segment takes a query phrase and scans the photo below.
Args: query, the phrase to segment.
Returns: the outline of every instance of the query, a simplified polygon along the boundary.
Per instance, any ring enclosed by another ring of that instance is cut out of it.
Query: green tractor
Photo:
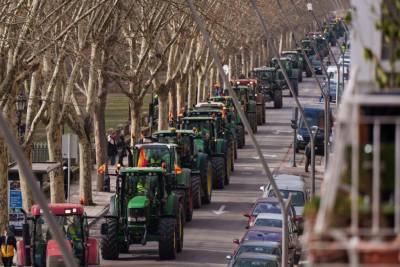
[[[171,129],[157,132],[152,135],[152,139],[159,143],[176,144],[178,153],[182,167],[191,169],[193,189],[192,193],[193,197],[193,208],[200,208],[202,204],[208,204],[211,202],[212,190],[212,165],[208,155],[204,152],[198,151],[198,147],[203,147],[203,141],[202,137],[196,134],[191,130],[181,130]]]
[[[183,118],[182,128],[188,130],[194,130],[203,140],[203,142],[196,142],[196,151],[205,153],[210,157],[213,173],[212,172],[213,183],[213,188],[219,189],[223,189],[226,184],[229,184],[229,177],[228,172],[231,167],[228,168],[232,157],[229,148],[228,141],[224,138],[223,133],[224,129],[219,124],[219,120],[214,116],[195,116],[193,113],[188,117]]]
[[[120,253],[128,253],[130,244],[145,244],[150,241],[157,241],[159,245],[159,253],[160,259],[176,259],[176,253],[183,250],[183,228],[185,220],[192,217],[191,170],[180,167],[180,160],[177,154],[177,146],[173,144],[166,144],[152,143],[134,146],[134,167],[123,168],[119,171],[116,183],[116,194],[111,197],[110,204],[110,215],[105,216],[106,222],[101,225],[102,244],[101,251],[104,260],[117,260]]]
[[[258,132],[257,131],[257,106],[255,94],[254,90],[250,87],[246,85],[242,85],[240,81],[234,81],[233,84],[233,89],[236,94],[237,99],[240,101],[243,110],[245,114],[254,133]]]
[[[303,69],[304,69],[303,65],[307,63],[305,62],[304,61],[302,55],[297,51],[293,50],[291,51],[283,51],[281,54],[282,57],[287,57],[291,59],[293,63],[293,68],[297,71],[298,75],[298,81],[301,82],[303,81]]]
[[[245,133],[244,126],[236,109],[234,106],[233,101],[231,96],[213,96],[209,99],[213,102],[219,102],[224,104],[226,109],[228,122],[235,128],[235,131],[233,131],[235,134],[235,139],[237,143],[237,147],[239,148],[243,148],[245,144]],[[235,158],[236,160],[237,156],[235,153]]]
[[[284,68],[288,75],[294,91],[295,91],[296,95],[298,95],[298,75],[299,69],[294,68],[294,64],[292,59],[288,57],[281,57],[280,60]],[[280,72],[278,62],[276,58],[272,58],[272,65],[275,66]],[[284,85],[287,90],[289,87],[285,81]],[[283,76],[282,72],[279,76]],[[292,96],[292,94],[290,91],[290,95]]]
[[[274,103],[274,108],[282,108],[283,101],[282,90],[282,79],[278,79],[278,72],[276,68],[268,67],[260,67],[258,68],[254,68],[252,73],[254,77],[258,80],[258,85],[259,89],[264,95],[267,101],[271,102],[272,100]]]
[[[299,47],[295,49],[299,54],[299,55],[301,58],[303,65],[302,63],[303,70],[306,74],[306,77],[311,77],[312,75],[311,69],[310,69],[302,52],[302,48]],[[306,55],[310,58],[312,56],[311,49],[304,49],[303,47],[303,51],[304,50]]]

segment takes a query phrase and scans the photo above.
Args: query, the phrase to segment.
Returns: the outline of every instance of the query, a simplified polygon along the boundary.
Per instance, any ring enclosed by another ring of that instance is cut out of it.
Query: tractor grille
[[[145,209],[142,208],[138,209],[136,209],[132,208],[128,210],[128,221],[131,223],[142,223],[146,221],[146,218]]]

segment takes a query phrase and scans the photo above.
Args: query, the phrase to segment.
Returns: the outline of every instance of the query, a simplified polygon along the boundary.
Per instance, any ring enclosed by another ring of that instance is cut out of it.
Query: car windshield
[[[276,247],[261,246],[253,245],[241,245],[237,253],[237,256],[243,253],[249,252],[252,253],[259,253],[275,255],[280,256],[279,249]]]
[[[278,263],[275,261],[268,260],[264,259],[250,259],[243,258],[239,259],[234,263],[233,267],[278,267]]]
[[[193,130],[198,131],[204,138],[206,135],[210,135],[210,130],[211,126],[210,121],[206,120],[186,120],[184,123],[184,129],[189,130]]]
[[[270,71],[258,71],[260,72],[255,72],[257,73],[257,77],[263,81],[268,81],[268,82],[273,80],[273,73]]]
[[[136,156],[136,165],[134,166],[141,167],[161,167],[163,162],[166,164],[167,168],[169,168],[171,161],[169,150],[167,147],[157,146],[151,146],[145,147],[147,146],[143,147],[139,148],[141,149],[137,149]]]
[[[260,202],[258,203],[257,203],[252,213],[253,216],[257,216],[260,213],[271,213],[280,214],[281,212],[281,210],[278,202],[270,203],[264,202]]]
[[[319,129],[323,129],[324,127],[324,112],[322,109],[318,110],[320,109],[315,110],[305,109],[304,111],[307,122],[309,127],[318,126]],[[306,128],[303,118],[300,121],[300,127],[298,128]]]
[[[303,207],[305,204],[305,199],[304,194],[302,191],[286,190],[280,190],[280,191],[285,199],[288,199],[290,193],[292,196],[292,205],[296,207]],[[275,193],[272,191],[270,191],[268,197],[275,197]]]
[[[56,220],[60,226],[62,231],[67,237],[72,239],[73,238],[69,236],[69,229],[73,227],[79,229],[81,229],[82,225],[82,223],[80,215],[74,215],[62,216],[58,215],[60,216],[55,216]],[[35,218],[35,241],[40,242],[44,240],[48,241],[49,240],[53,239],[50,230],[49,226],[42,216]],[[72,212],[71,209],[70,212]]]
[[[257,218],[254,225],[257,226],[264,226],[271,227],[282,228],[282,220],[266,218]]]

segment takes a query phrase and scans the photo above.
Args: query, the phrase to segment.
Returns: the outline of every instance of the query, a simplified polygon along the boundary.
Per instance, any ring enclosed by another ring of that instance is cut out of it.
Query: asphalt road
[[[184,236],[184,251],[180,253],[175,261],[159,261],[158,256],[157,243],[130,247],[130,254],[122,254],[119,261],[101,261],[101,266],[164,266],[212,266],[218,267],[227,265],[226,256],[231,253],[234,247],[232,240],[243,236],[246,219],[243,214],[260,194],[259,187],[267,182],[255,151],[247,135],[245,148],[238,150],[238,158],[235,164],[235,171],[231,178],[231,184],[223,190],[214,190],[212,198],[212,204],[205,206],[195,211],[192,222],[186,224]],[[293,140],[293,133],[289,123],[292,115],[293,100],[287,96],[289,92],[285,91],[284,104],[282,109],[272,109],[270,104],[267,105],[266,114],[267,123],[260,127],[256,135],[271,170],[278,170],[281,165],[290,161],[292,156],[289,148]],[[300,100],[305,106],[314,105],[321,105],[318,101],[320,94],[314,80],[306,78],[300,85]],[[92,234],[99,235],[99,223],[92,228]],[[299,161],[301,161],[301,155],[298,155]]]

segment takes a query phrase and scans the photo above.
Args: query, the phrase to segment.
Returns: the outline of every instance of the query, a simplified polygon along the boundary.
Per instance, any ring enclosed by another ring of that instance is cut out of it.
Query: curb
[[[96,224],[103,216],[109,212],[110,204],[106,204],[108,205],[104,206],[104,209],[97,214],[96,213],[96,218],[95,218],[88,223],[89,228]]]

